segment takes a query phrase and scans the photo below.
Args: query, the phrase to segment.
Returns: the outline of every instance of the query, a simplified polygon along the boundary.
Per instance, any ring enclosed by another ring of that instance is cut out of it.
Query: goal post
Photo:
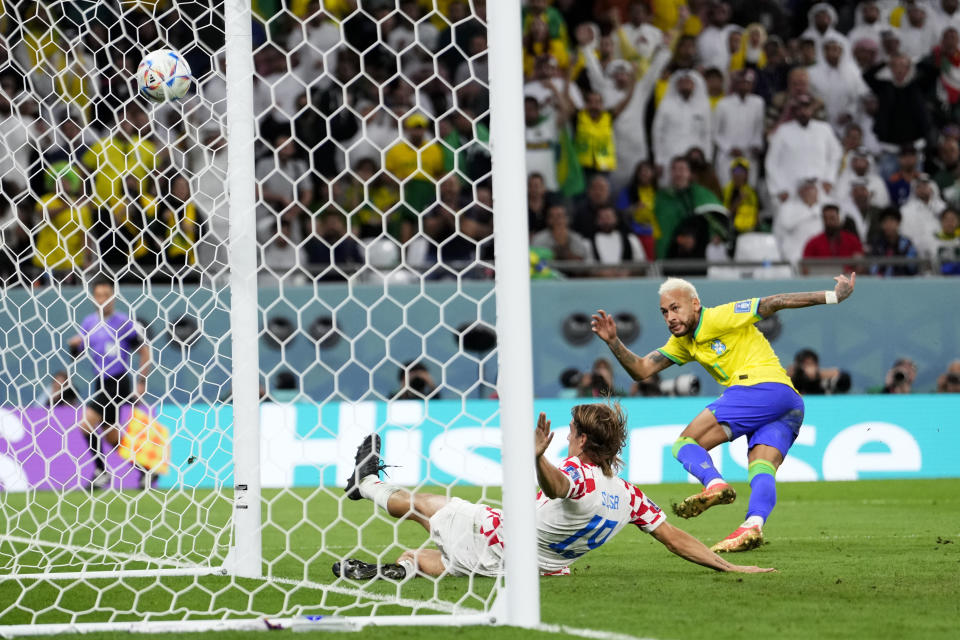
[[[506,617],[508,624],[527,627],[539,624],[540,617],[536,538],[535,482],[531,472],[534,449],[530,429],[533,412],[533,382],[528,235],[526,216],[518,215],[516,202],[526,202],[525,138],[523,121],[517,115],[523,111],[522,68],[516,63],[520,56],[521,32],[519,1],[491,2],[488,8],[488,40],[490,63],[498,71],[490,77],[490,101],[494,223],[497,260],[496,283],[498,353],[500,361],[498,387],[501,405],[504,514],[510,523],[504,547]]]
[[[80,632],[358,628],[366,626],[507,624],[532,628],[540,623],[536,540],[530,287],[525,201],[520,0],[433,3],[380,0],[268,2],[9,3],[0,13],[8,57],[0,62],[0,120],[17,134],[0,139],[0,180],[0,274],[4,286],[0,314],[0,390],[0,637]],[[410,522],[396,521],[371,502],[347,500],[343,490],[358,444],[370,433],[380,434],[391,483],[485,504],[504,513],[504,575],[363,581],[335,576],[330,567],[348,558],[391,564],[404,549],[433,549],[429,535]],[[137,95],[133,72],[145,52],[176,50],[194,67],[192,94],[182,102],[154,105]],[[121,352],[122,373],[107,373],[107,362]],[[108,299],[93,285],[115,285]],[[102,350],[91,336],[108,332]]]
[[[253,47],[251,29],[252,14],[249,0],[227,0],[224,5],[226,72],[229,214],[230,316],[233,353],[232,368],[234,423],[234,513],[235,541],[234,552],[226,568],[238,577],[257,578],[262,576],[262,562],[259,399],[258,318],[256,238],[256,193],[252,186],[256,183],[254,160],[255,126],[253,102]]]

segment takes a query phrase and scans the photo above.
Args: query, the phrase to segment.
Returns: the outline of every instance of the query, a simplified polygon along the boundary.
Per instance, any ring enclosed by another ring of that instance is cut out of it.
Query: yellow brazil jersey
[[[696,360],[721,384],[726,386],[737,385],[750,386],[766,382],[779,382],[794,388],[791,382],[770,344],[754,324],[760,317],[757,312],[760,298],[754,298],[701,309],[700,321],[693,334],[681,337],[671,336],[665,345],[657,351],[679,365]]]
[[[586,110],[581,110],[577,113],[576,122],[575,143],[578,160],[583,168],[599,171],[613,171],[617,168],[615,143],[612,114],[608,111],[602,112],[598,120],[593,120]]]
[[[406,140],[401,140],[392,146],[387,152],[385,158],[385,169],[392,175],[401,180],[409,177],[413,180],[435,180],[443,176],[443,155],[442,148],[437,142],[425,140],[417,150]]]
[[[54,270],[65,270],[83,266],[87,236],[87,232],[92,226],[92,209],[88,204],[77,205],[54,194],[46,194],[35,205],[37,225],[35,235],[36,250],[32,260],[34,265],[42,268]]]
[[[94,202],[96,206],[105,206],[112,209],[125,198],[123,179],[128,175],[132,175],[142,182],[157,166],[158,162],[156,145],[148,139],[133,136],[132,140],[123,134],[119,134],[97,141],[82,157],[83,164],[94,174]]]

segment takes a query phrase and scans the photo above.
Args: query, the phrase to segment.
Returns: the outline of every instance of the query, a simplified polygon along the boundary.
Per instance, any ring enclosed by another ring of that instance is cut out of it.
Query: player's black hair
[[[898,208],[892,206],[884,209],[881,213],[879,220],[881,221],[888,219],[895,219],[898,223],[902,221],[902,215]]]
[[[571,412],[573,426],[576,430],[576,435],[586,435],[583,452],[590,463],[597,464],[606,476],[611,476],[624,465],[619,455],[627,440],[627,417],[618,401],[611,404],[603,403],[582,404],[574,407]]]
[[[89,287],[92,292],[97,286],[106,285],[110,286],[114,291],[116,288],[116,284],[114,280],[108,276],[104,274],[99,274],[91,280]]]
[[[274,380],[275,388],[281,390],[294,390],[298,388],[298,381],[296,375],[292,372],[288,370],[282,370],[275,375]]]
[[[805,348],[798,351],[795,355],[795,362],[799,363],[807,359],[812,359],[819,365],[819,358],[817,353],[813,349]]]
[[[823,205],[820,212],[825,212],[828,210],[833,210],[839,214],[840,210],[839,206],[836,204],[831,202]]]
[[[417,361],[411,361],[400,367],[398,374],[398,378],[401,383],[405,382],[407,375],[419,372],[429,372],[427,366],[421,362]]]

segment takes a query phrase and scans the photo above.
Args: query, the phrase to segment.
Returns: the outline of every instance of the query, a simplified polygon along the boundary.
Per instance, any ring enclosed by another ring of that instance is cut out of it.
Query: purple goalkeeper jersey
[[[137,325],[126,315],[116,312],[102,321],[98,313],[91,314],[84,319],[81,326],[80,334],[83,338],[84,348],[94,365],[99,376],[118,378],[127,374],[132,368],[132,355],[144,342],[143,336]]]

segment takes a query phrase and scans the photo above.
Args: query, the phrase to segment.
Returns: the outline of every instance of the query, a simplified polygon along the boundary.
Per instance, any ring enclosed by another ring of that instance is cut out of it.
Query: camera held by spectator
[[[851,378],[849,373],[838,368],[820,368],[818,354],[810,349],[801,349],[795,356],[793,364],[789,367],[788,372],[797,391],[803,395],[836,394],[848,393],[851,386]]]
[[[960,359],[951,362],[948,366],[946,372],[940,375],[937,382],[937,393],[960,393]]]
[[[658,373],[655,373],[649,377],[639,381],[634,382],[631,388],[631,395],[635,396],[650,397],[658,397],[664,395],[661,389],[662,382]]]
[[[611,362],[605,358],[597,358],[593,364],[591,371],[580,376],[577,386],[578,392],[578,397],[607,397],[613,395],[624,395],[613,388],[613,370]]]
[[[392,395],[394,399],[423,399],[427,397],[436,397],[436,385],[428,369],[424,364],[418,362],[410,364],[400,369],[398,377],[402,387]]]
[[[912,385],[915,379],[917,371],[917,367],[915,363],[908,358],[901,358],[896,361],[891,369],[887,372],[885,380],[885,385],[883,389],[883,393],[890,393],[907,394],[912,392]]]
[[[700,389],[700,380],[695,374],[682,374],[672,379],[661,381],[659,385],[660,394],[666,396],[678,396],[682,397],[699,395]]]

